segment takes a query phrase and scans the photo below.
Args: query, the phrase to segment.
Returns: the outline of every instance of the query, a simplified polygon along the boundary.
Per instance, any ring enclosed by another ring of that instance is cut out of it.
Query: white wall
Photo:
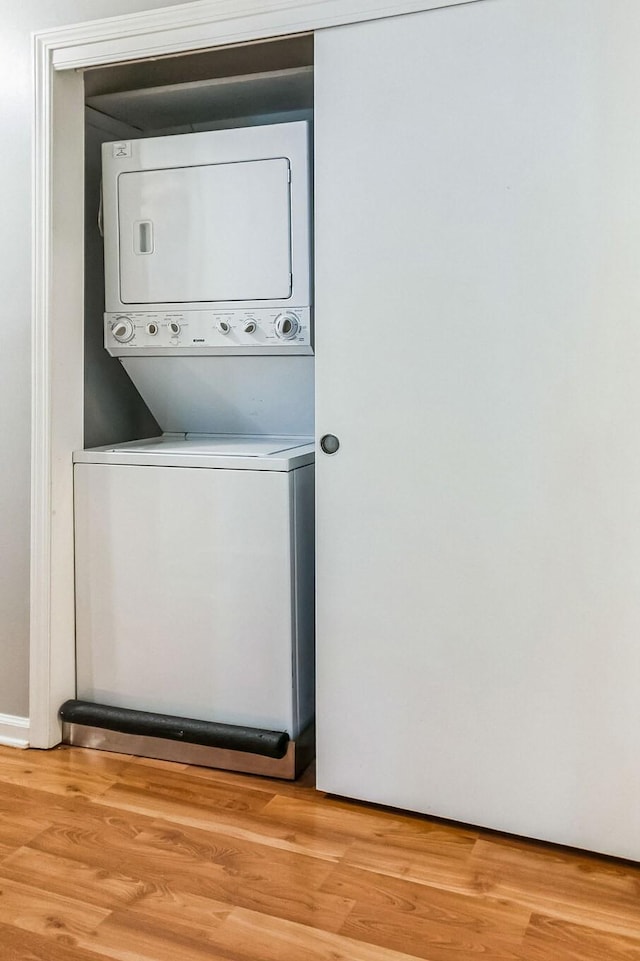
[[[31,118],[32,112],[31,33],[67,24],[173,5],[173,0],[47,0],[0,0],[0,117],[2,121],[2,148],[0,152],[0,176],[2,203],[0,222],[0,288],[3,294],[3,334],[0,351],[0,436],[3,446],[0,476],[0,713],[25,717],[28,713],[28,661],[29,565],[30,337],[31,307]]]

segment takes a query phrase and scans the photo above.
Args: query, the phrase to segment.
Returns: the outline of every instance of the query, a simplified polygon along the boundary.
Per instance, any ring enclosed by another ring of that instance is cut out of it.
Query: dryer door
[[[123,303],[142,304],[270,300],[288,298],[291,293],[290,167],[286,158],[127,172],[118,178],[118,217],[119,221],[121,298]]]

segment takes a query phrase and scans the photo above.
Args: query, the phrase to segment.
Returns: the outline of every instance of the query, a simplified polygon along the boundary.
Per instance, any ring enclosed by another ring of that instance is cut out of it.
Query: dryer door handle
[[[154,249],[154,239],[153,222],[149,220],[134,222],[134,240],[133,238],[134,253],[139,255],[152,254]]]

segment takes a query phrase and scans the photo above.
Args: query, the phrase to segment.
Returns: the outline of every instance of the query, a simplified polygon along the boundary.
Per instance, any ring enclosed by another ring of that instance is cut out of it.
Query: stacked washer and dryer
[[[103,144],[103,175],[106,309],[104,327],[106,350],[120,361],[162,429],[163,435],[79,452],[74,455],[76,555],[76,631],[77,699],[63,705],[64,738],[74,744],[291,777],[308,761],[314,712],[314,486],[310,148],[308,123],[294,122]]]

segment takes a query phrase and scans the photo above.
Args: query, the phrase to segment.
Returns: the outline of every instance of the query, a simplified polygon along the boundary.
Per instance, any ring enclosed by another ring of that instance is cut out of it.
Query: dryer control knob
[[[224,320],[220,320],[217,324],[217,329],[221,334],[225,335],[229,333],[231,329],[230,324]]]
[[[289,340],[295,337],[300,328],[300,322],[297,315],[291,312],[287,312],[277,316],[275,322],[275,332],[278,338],[284,340]]]
[[[111,327],[111,331],[115,340],[121,343],[126,343],[132,339],[134,335],[134,325],[128,317],[118,317]]]
[[[256,322],[253,320],[249,320],[244,323],[243,328],[242,327],[244,333],[251,334],[256,332],[257,326]]]
[[[176,336],[180,333],[181,329],[180,323],[173,321],[168,324],[169,329],[171,336]]]

